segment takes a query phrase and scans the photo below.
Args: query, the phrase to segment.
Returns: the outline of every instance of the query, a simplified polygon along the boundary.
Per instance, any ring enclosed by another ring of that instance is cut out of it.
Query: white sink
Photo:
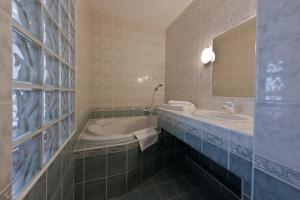
[[[252,118],[247,116],[238,114],[234,114],[218,111],[207,111],[203,110],[205,111],[196,111],[192,113],[194,115],[210,119],[212,119],[224,121],[240,123],[244,123],[251,122],[252,120]]]

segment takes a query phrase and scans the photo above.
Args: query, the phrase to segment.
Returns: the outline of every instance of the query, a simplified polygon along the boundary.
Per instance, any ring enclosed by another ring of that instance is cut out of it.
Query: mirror
[[[255,88],[256,62],[255,54],[256,32],[256,18],[254,17],[221,34],[217,36],[213,39],[213,49],[216,55],[216,59],[213,64],[212,73],[212,92],[213,96],[236,97],[254,97]]]

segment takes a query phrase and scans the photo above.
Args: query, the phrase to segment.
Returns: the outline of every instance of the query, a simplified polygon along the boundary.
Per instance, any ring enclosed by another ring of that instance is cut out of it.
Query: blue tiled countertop
[[[231,122],[216,120],[209,119],[194,115],[190,113],[179,111],[163,109],[159,108],[157,112],[158,114],[158,120],[159,126],[166,129],[171,128],[175,134],[181,134],[175,136],[180,137],[184,137],[185,133],[188,132],[205,139],[210,141],[214,137],[215,142],[219,142],[218,146],[222,145],[220,143],[226,146],[226,150],[227,148],[231,149],[235,146],[242,147],[252,152],[253,136],[253,121],[242,123]],[[174,129],[180,129],[181,131],[176,130]],[[180,138],[183,140],[185,138]],[[171,132],[171,130],[167,130]]]

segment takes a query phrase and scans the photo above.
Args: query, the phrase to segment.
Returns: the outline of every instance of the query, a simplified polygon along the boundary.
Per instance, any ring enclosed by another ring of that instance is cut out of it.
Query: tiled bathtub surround
[[[298,54],[300,41],[299,35],[300,31],[299,26],[296,26],[300,16],[299,12],[300,6],[300,1],[294,0],[285,2],[279,1],[264,0],[258,2],[257,29],[257,89],[256,93],[257,97],[256,103],[254,149],[255,158],[254,175],[254,184],[253,195],[255,200],[279,200],[300,199],[300,154],[299,150],[300,138],[299,132],[300,108],[299,84],[300,78],[299,74],[300,62]]]
[[[222,104],[226,101],[233,101],[237,106],[238,112],[250,115],[253,113],[253,98],[238,98],[212,97],[212,69],[211,65],[204,66],[201,62],[200,56],[203,49],[212,44],[212,38],[254,15],[256,12],[255,0],[194,0],[188,8],[168,27],[166,35],[166,73],[165,102],[172,99],[181,100],[187,100],[192,102],[198,107],[203,107],[209,109],[221,109]]]
[[[198,121],[196,122],[188,118],[168,111],[158,110],[158,125],[166,130],[179,139],[183,141],[194,149],[202,154],[211,160],[207,166],[210,170],[214,167],[212,163],[215,163],[225,170],[229,171],[242,179],[242,195],[245,199],[251,197],[252,169],[252,150],[251,146],[243,146],[249,142],[244,142],[245,138],[240,138],[240,142],[237,140],[230,140],[230,135],[239,135],[239,133],[226,134],[226,128],[222,128],[217,132],[218,128],[213,125],[208,126]],[[209,159],[205,159],[199,162],[203,163]],[[253,143],[251,139],[249,143]]]
[[[74,152],[74,200],[93,199],[109,199],[120,195],[132,190],[143,182],[153,176],[157,172],[166,166],[172,165],[176,163],[184,163],[187,147],[187,146],[179,140],[163,131],[161,134],[157,143],[143,152],[141,152],[137,141],[126,144],[88,150],[78,151]]]
[[[120,107],[118,108],[105,108],[99,109],[101,108],[95,109],[93,109],[91,113],[91,119],[105,118],[122,117],[142,116],[144,116],[150,114],[145,111],[145,107]],[[154,107],[151,109],[153,110],[152,114],[155,115],[156,115],[156,111],[157,109],[158,108]]]

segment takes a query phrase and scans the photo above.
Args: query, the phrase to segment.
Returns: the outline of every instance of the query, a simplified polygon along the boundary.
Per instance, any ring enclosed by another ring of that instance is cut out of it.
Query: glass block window
[[[12,66],[13,72],[13,94],[12,98],[13,102],[12,108],[13,116],[12,124],[13,132],[13,150],[12,154],[13,162],[13,169],[12,176],[13,180],[12,189],[13,199],[17,199],[33,179],[36,176],[51,162],[75,131],[75,77],[76,73],[75,30],[75,0],[12,0],[12,17],[13,27],[12,36],[13,40],[12,57],[13,62]]]

